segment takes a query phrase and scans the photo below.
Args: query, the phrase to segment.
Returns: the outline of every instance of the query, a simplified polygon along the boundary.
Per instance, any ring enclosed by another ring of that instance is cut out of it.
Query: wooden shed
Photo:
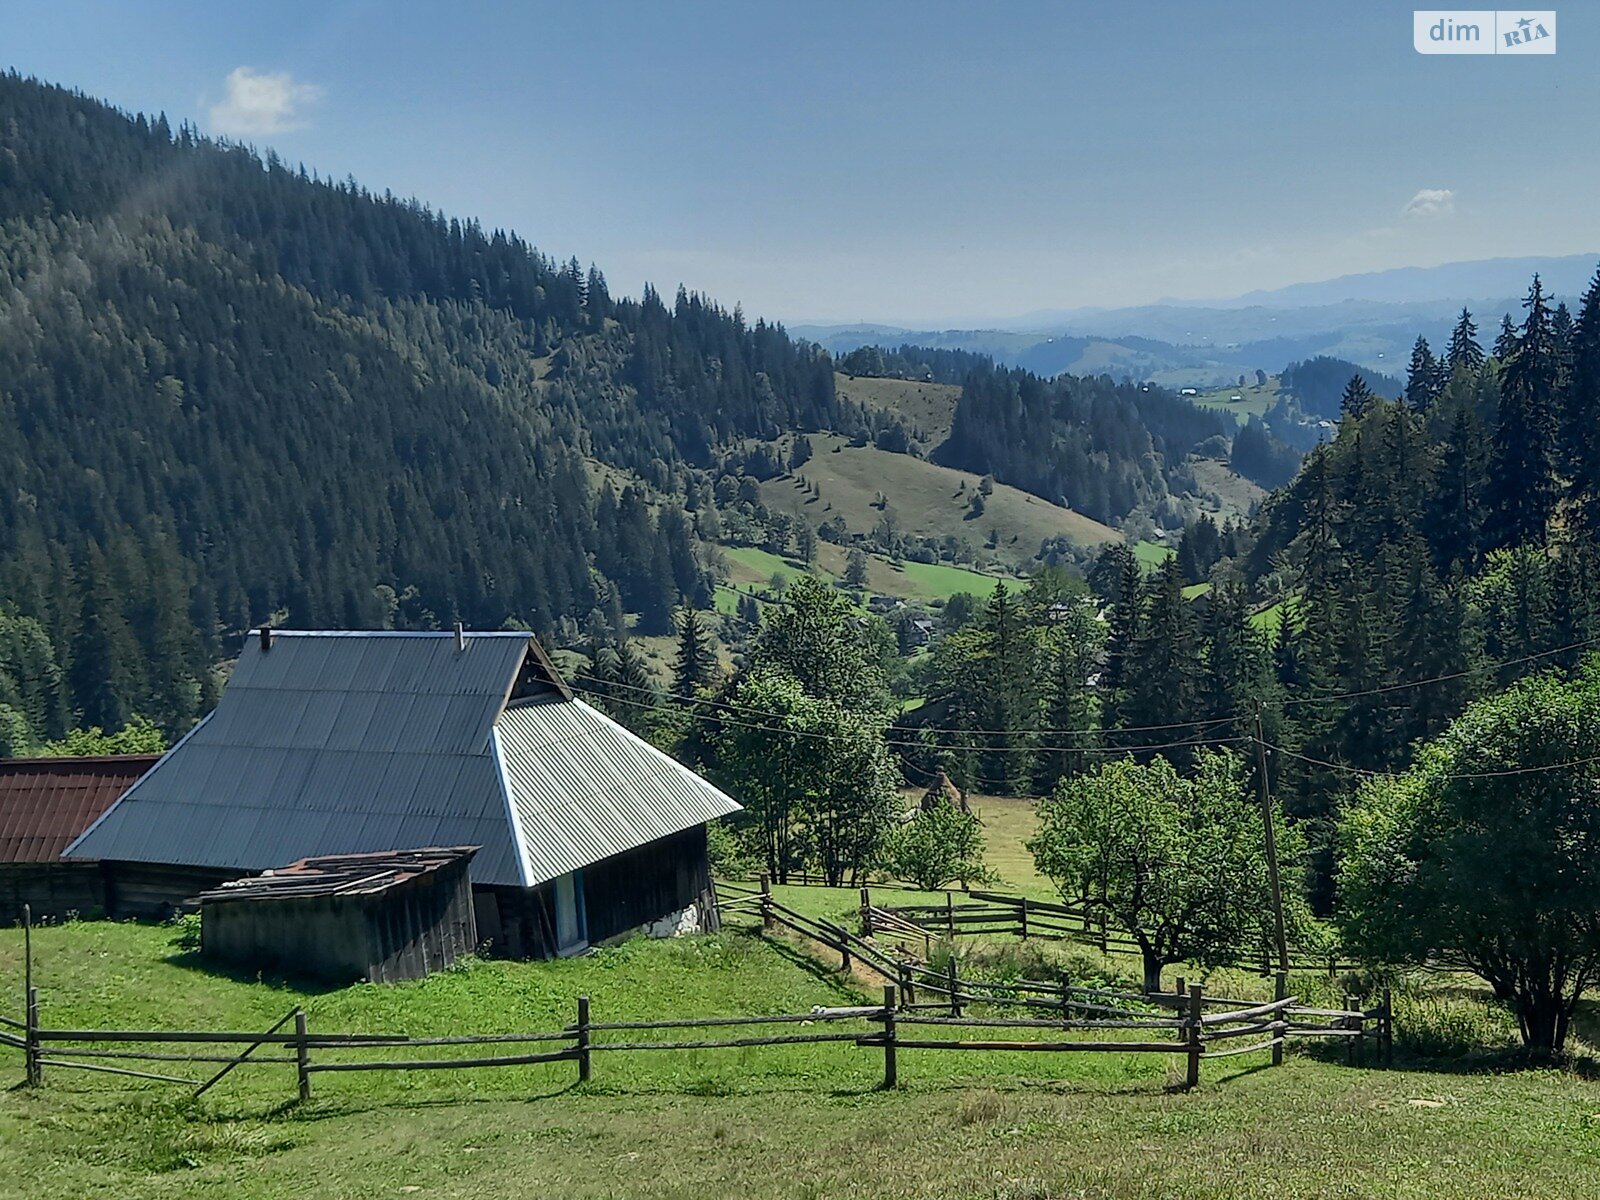
[[[108,903],[104,877],[97,861],[63,861],[63,850],[156,763],[158,755],[124,755],[96,757],[51,757],[0,759],[0,925],[19,922],[24,904],[30,906],[35,920],[61,920],[73,915],[90,917],[106,911]]]
[[[202,955],[255,970],[270,969],[342,983],[354,981],[385,982],[422,978],[476,949],[477,937],[469,869],[476,847],[452,847],[310,858],[208,891],[200,896]]]

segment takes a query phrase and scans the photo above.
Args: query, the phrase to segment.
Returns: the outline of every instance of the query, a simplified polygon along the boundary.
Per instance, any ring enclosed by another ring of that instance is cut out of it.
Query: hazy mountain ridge
[[[1599,253],[1562,256],[1499,258],[1355,274],[1213,300],[1173,300],[1126,308],[1040,311],[966,330],[914,330],[887,324],[795,325],[789,330],[840,354],[861,345],[910,343],[973,350],[1040,373],[1111,374],[1115,377],[1147,378],[1170,385],[1220,383],[1230,376],[1260,369],[1273,374],[1291,362],[1326,354],[1390,373],[1399,369],[1419,333],[1435,345],[1442,343],[1463,305],[1473,310],[1481,327],[1492,328],[1504,313],[1518,314],[1528,278],[1540,273],[1551,296],[1573,302],[1594,273]]]

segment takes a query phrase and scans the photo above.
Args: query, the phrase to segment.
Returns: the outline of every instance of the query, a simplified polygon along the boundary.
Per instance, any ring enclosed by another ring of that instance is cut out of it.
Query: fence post
[[[910,966],[905,963],[899,963],[899,970],[900,979],[899,988],[902,1006],[913,1006],[916,1002],[915,986]]]
[[[1287,1035],[1287,1029],[1275,1030],[1278,1040],[1273,1044],[1271,1061],[1273,1066],[1282,1066],[1284,1055],[1284,1041]],[[1287,973],[1281,970],[1275,973],[1275,999],[1280,1002],[1288,996]],[[1288,1019],[1286,1010],[1279,1009],[1274,1020],[1280,1023],[1286,1023]]]
[[[1029,934],[1028,925],[1028,898],[1025,896],[1021,898],[1020,913],[1020,937],[1024,939],[1028,938]]]
[[[42,1082],[41,1045],[39,1037],[39,1018],[37,989],[30,985],[27,989],[25,1019],[25,1076],[28,1086],[37,1086]]]
[[[955,935],[955,923],[953,911],[953,893],[947,889],[946,896],[946,913],[947,937],[953,944]]]
[[[1201,1020],[1203,1009],[1203,984],[1194,984],[1189,987],[1188,1002],[1186,1088],[1193,1089],[1199,1085],[1202,1047],[1201,1034],[1202,1029]]]
[[[760,885],[762,921],[763,932],[769,932],[773,927],[773,921],[771,907],[771,879],[770,874],[763,872],[760,877]]]
[[[860,889],[861,905],[861,921],[863,938],[873,938],[874,932],[871,910],[870,888],[863,885]]]
[[[1382,1008],[1381,1045],[1383,1064],[1386,1068],[1392,1065],[1393,1033],[1393,1017],[1392,994],[1390,987],[1385,987],[1383,991]]]
[[[952,948],[947,964],[948,985],[950,990],[950,1015],[955,1018],[960,1018],[963,1014],[959,990],[960,984],[957,960]]]
[[[884,1089],[894,1089],[897,1085],[896,1025],[895,1010],[895,989],[893,985],[884,985],[884,1046],[885,1050],[884,1071]]]
[[[1358,1039],[1348,1037],[1344,1039],[1346,1047],[1346,1065],[1353,1067],[1356,1063],[1356,1050],[1355,1043]],[[1357,1000],[1349,994],[1344,994],[1342,1007],[1347,1014],[1354,1010]],[[1340,1019],[1341,1026],[1348,1031],[1357,1028],[1353,1018],[1348,1015]]]
[[[1069,1020],[1071,1016],[1071,1003],[1070,984],[1066,972],[1062,971],[1059,979],[1062,1022]]]
[[[577,1022],[575,1028],[578,1069],[578,1078],[580,1083],[589,1082],[591,1075],[590,1025],[590,998],[586,995],[580,995],[577,1000]]]
[[[1176,1000],[1174,1007],[1176,1035],[1176,1040],[1181,1043],[1187,1041],[1187,1033],[1184,1020],[1185,1010],[1185,998],[1187,994],[1185,977],[1179,976],[1176,980],[1175,994]]]
[[[310,1072],[310,1059],[308,1042],[307,1019],[304,1009],[297,1009],[295,1013],[296,1048],[298,1096],[300,1101],[308,1101],[312,1094]]]
[[[841,955],[841,971],[848,972],[852,969],[852,958],[847,938],[847,932],[844,926],[841,924],[833,926],[839,945],[839,951]]]
[[[1365,1063],[1365,1051],[1366,1033],[1365,1026],[1364,997],[1358,996],[1353,998],[1355,1002],[1351,1008],[1358,1014],[1354,1019],[1356,1037],[1350,1039],[1354,1044],[1355,1066],[1364,1067]]]

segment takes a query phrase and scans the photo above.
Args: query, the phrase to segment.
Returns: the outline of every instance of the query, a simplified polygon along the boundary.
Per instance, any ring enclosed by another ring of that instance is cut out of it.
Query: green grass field
[[[1251,382],[1244,387],[1228,386],[1202,391],[1197,397],[1187,397],[1194,404],[1227,412],[1237,417],[1242,425],[1251,416],[1260,417],[1277,402],[1279,395],[1279,383],[1277,377],[1271,375],[1263,387]],[[1243,397],[1240,401],[1232,400],[1235,395]]]
[[[885,378],[857,377],[835,372],[836,391],[840,398],[899,416],[927,447],[936,446],[948,438],[961,386]]]
[[[746,1200],[752,1196],[855,1200],[866,1194],[936,1200],[1090,1197],[1100,1200],[1434,1197],[1600,1197],[1600,1088],[1588,1070],[1514,1069],[1500,1052],[1423,1058],[1416,1049],[1441,1032],[1483,1052],[1504,1041],[1508,1018],[1490,1011],[1479,989],[1463,998],[1406,1000],[1400,1007],[1401,1064],[1394,1070],[1351,1068],[1333,1054],[1294,1051],[1274,1070],[1261,1052],[1204,1064],[1200,1090],[1182,1093],[1178,1055],[899,1050],[901,1087],[882,1092],[882,1052],[848,1043],[595,1054],[593,1080],[579,1085],[572,1062],[487,1069],[316,1074],[312,1100],[295,1103],[293,1066],[279,1062],[240,1069],[199,1102],[179,1085],[47,1068],[41,1089],[20,1088],[21,1052],[0,1047],[0,1200],[336,1197],[549,1195],[575,1199]],[[35,932],[35,978],[47,1027],[261,1029],[301,1006],[313,1031],[393,1032],[421,1036],[556,1029],[574,1020],[578,995],[590,995],[596,1022],[790,1012],[877,999],[881,980],[835,971],[838,961],[787,935],[759,938],[754,916],[731,914],[724,932],[667,942],[629,941],[578,958],[534,964],[475,960],[417,983],[329,988],[213,971],[196,957],[182,927],[99,922],[46,927]],[[1037,823],[1031,800],[973,795],[993,864],[1009,890],[1053,898],[1023,846]],[[990,938],[987,952],[1126,980],[1135,960],[1060,943]],[[854,888],[774,887],[779,902],[820,919],[849,921],[860,899]],[[22,936],[0,929],[0,1014],[20,1012]],[[1246,971],[1218,971],[1206,988],[1247,999],[1267,995],[1267,981]],[[1295,976],[1291,990],[1313,1004],[1332,999],[1338,985],[1318,976]],[[876,903],[916,902],[943,895],[877,886]],[[480,1051],[383,1049],[384,1059]],[[154,1068],[202,1079],[213,1067],[156,1064]],[[1580,1033],[1592,1039],[1597,1023],[1593,1002],[1579,1014]],[[369,1056],[375,1051],[315,1051],[316,1062]],[[1056,1037],[1047,1031],[1006,1029],[995,1038]],[[686,1041],[718,1031],[637,1035]],[[984,945],[963,942],[963,956],[983,956]]]
[[[869,533],[886,514],[874,505],[880,493],[888,499],[888,510],[904,533],[920,536],[965,538],[978,550],[995,534],[994,555],[1003,562],[1022,563],[1036,554],[1042,541],[1061,535],[1085,547],[1122,539],[1120,533],[1088,517],[1007,485],[997,484],[985,501],[982,516],[974,516],[970,505],[982,476],[929,463],[926,459],[864,447],[852,447],[846,438],[828,434],[811,436],[814,456],[795,473],[820,487],[820,495],[812,498],[795,476],[774,479],[762,484],[762,500],[771,508],[787,510],[816,525],[839,515],[852,532]]]
[[[1175,548],[1146,540],[1142,540],[1134,544],[1133,549],[1136,558],[1147,571],[1152,571],[1158,568],[1176,553]]]
[[[198,1103],[173,1085],[49,1070],[43,1089],[0,1091],[0,1198],[50,1200],[90,1196],[259,1198],[417,1196],[496,1197],[526,1193],[579,1198],[862,1197],[1148,1198],[1383,1197],[1580,1197],[1600,1195],[1600,1109],[1594,1082],[1564,1071],[1362,1070],[1295,1053],[1281,1070],[1261,1070],[1262,1054],[1206,1065],[1199,1092],[1169,1091],[1177,1057],[900,1051],[902,1087],[880,1093],[881,1053],[846,1044],[596,1056],[593,1082],[577,1086],[571,1063],[474,1071],[317,1075],[313,1100],[294,1105],[292,1067],[275,1064],[240,1071]],[[438,1033],[554,1025],[570,1020],[578,993],[593,995],[596,1019],[783,1010],[853,1000],[856,986],[790,949],[735,932],[668,943],[633,942],[580,959],[538,964],[478,963],[414,984],[302,992],[280,981],[239,980],[205,971],[175,945],[173,928],[99,923],[49,928],[38,933],[38,979],[46,1022],[263,1028],[295,1004],[309,1010],[311,1027]],[[851,892],[789,888],[779,898],[843,916]],[[21,937],[0,931],[0,988],[14,996]],[[0,1076],[21,1077],[17,1051],[0,1051]]]
[[[1001,578],[950,564],[894,563],[880,556],[869,555],[866,593],[888,595],[923,603],[946,600],[953,594],[964,592],[987,599]],[[787,582],[805,572],[832,583],[844,574],[849,552],[843,547],[823,543],[818,545],[817,562],[807,571],[797,562],[754,547],[725,547],[721,550],[729,565],[728,584],[718,589],[717,610],[732,614],[738,603],[738,592],[765,591],[775,575]]]

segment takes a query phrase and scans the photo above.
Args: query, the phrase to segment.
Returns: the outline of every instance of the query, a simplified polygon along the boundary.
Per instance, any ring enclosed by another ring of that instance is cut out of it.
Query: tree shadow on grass
[[[1397,1040],[1391,1063],[1385,1064],[1376,1045],[1368,1044],[1364,1061],[1350,1064],[1343,1044],[1324,1043],[1300,1047],[1298,1053],[1324,1063],[1349,1066],[1351,1070],[1387,1070],[1446,1075],[1504,1075],[1555,1068],[1567,1071],[1586,1081],[1600,1080],[1600,1060],[1587,1053],[1570,1052],[1554,1058],[1533,1054],[1521,1047],[1471,1047],[1456,1053],[1423,1053],[1406,1046],[1402,1040]]]
[[[410,1096],[403,1099],[379,1096],[369,1098],[341,1096],[335,1100],[315,1099],[304,1102],[297,1099],[288,1099],[257,1114],[243,1112],[223,1114],[208,1118],[218,1123],[232,1123],[262,1121],[281,1121],[299,1123],[313,1123],[376,1112],[392,1112],[520,1103],[532,1104],[561,1099],[573,1092],[578,1084],[569,1083],[542,1091],[523,1093],[460,1094],[421,1098]]]
[[[800,969],[844,998],[857,999],[860,995],[860,987],[846,981],[840,970],[829,967],[801,948],[780,937],[763,934],[757,929],[752,932],[770,948],[792,965]]]
[[[338,991],[358,981],[353,980],[348,984],[335,983],[316,978],[249,968],[205,957],[198,950],[182,949],[166,955],[164,961],[174,966],[243,984],[260,984],[278,991],[294,993],[304,996],[319,996]]]

